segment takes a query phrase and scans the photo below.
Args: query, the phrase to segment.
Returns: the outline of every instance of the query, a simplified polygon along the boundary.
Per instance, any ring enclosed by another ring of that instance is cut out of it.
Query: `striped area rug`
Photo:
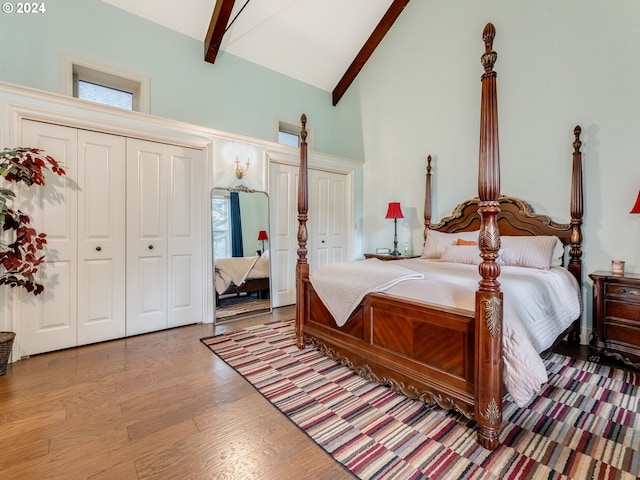
[[[551,354],[545,359],[550,379],[540,395],[524,408],[519,408],[506,396],[504,406],[501,445],[493,453],[477,445],[475,424],[460,415],[438,409],[391,392],[389,388],[366,381],[348,369],[310,347],[299,351],[295,345],[293,321],[261,325],[201,340],[215,353],[244,377],[268,400],[357,478],[369,479],[636,479],[640,474],[640,374]]]

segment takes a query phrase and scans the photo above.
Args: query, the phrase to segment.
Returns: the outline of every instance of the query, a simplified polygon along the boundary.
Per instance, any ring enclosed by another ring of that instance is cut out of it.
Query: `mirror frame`
[[[245,315],[235,315],[227,319],[218,319],[217,312],[215,282],[215,260],[216,262],[214,239],[214,226],[211,218],[211,245],[213,300],[213,324],[230,322],[261,315],[270,314],[273,310],[272,294],[273,280],[273,271],[271,258],[269,256],[269,303],[268,310],[262,309],[253,312],[249,312]],[[266,199],[266,209],[267,221],[266,225],[267,235],[270,242],[271,236],[270,207],[270,199],[268,193],[264,191],[251,189],[243,185],[238,185],[234,187],[213,187],[210,191],[210,215],[212,215],[212,210],[214,195],[221,191],[254,194],[254,193],[263,194]],[[261,254],[265,253],[262,250]]]

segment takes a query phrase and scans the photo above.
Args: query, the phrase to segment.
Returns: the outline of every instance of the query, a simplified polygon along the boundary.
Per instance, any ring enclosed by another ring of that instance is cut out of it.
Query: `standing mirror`
[[[270,282],[271,276],[269,253],[269,200],[266,192],[251,190],[243,186],[231,188],[214,188],[211,192],[211,204],[214,294],[215,302],[215,322],[229,321],[269,312],[271,308]]]

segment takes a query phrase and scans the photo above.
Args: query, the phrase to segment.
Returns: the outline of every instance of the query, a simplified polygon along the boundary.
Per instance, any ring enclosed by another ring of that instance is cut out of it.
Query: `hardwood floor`
[[[292,318],[296,315],[293,306],[274,310],[272,314],[217,325],[195,325],[31,357],[9,365],[6,375],[0,377],[0,479],[104,479],[117,480],[140,479],[262,479],[342,479],[353,478],[273,407],[242,378],[203,345],[200,338],[271,320]],[[587,359],[588,347],[560,344],[555,351]]]
[[[6,375],[0,377],[0,479],[105,479],[116,480],[139,479],[339,479],[354,478],[273,407],[242,378],[202,344],[200,338],[275,319],[293,318],[294,307],[283,307],[272,314],[218,325],[195,325],[31,357],[9,365]]]

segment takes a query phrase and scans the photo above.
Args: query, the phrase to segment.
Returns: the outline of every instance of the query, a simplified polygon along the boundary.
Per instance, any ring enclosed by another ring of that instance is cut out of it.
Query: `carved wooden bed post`
[[[481,278],[476,296],[476,312],[475,333],[476,339],[475,396],[476,397],[474,415],[479,427],[479,443],[485,448],[493,450],[499,445],[498,433],[502,420],[502,361],[502,338],[503,298],[498,279],[500,268],[497,262],[500,240],[497,219],[499,213],[500,175],[498,136],[498,118],[496,84],[496,73],[492,70],[498,55],[492,49],[495,32],[494,26],[489,22],[482,32],[486,50],[481,59],[484,70],[482,77],[478,190],[480,200],[478,210],[481,220],[479,235],[479,245],[482,261],[478,267]]]
[[[582,233],[581,228],[583,213],[583,192],[582,169],[582,154],[580,150],[582,143],[580,139],[581,129],[579,125],[574,128],[574,133],[572,171],[571,196],[570,211],[571,209],[571,248],[569,254],[570,258],[568,268],[571,273],[575,276],[579,284],[582,285],[582,252],[581,248],[582,242]],[[569,337],[569,341],[573,343],[580,343],[580,321],[577,321]]]
[[[424,239],[426,239],[431,221],[432,215],[431,173],[431,166],[432,158],[430,154],[427,158],[425,189],[424,212]]]
[[[303,329],[304,317],[305,314],[304,309],[305,304],[304,299],[304,294],[305,290],[302,283],[309,275],[309,265],[307,261],[307,244],[308,234],[306,226],[308,209],[308,183],[307,144],[306,140],[307,136],[306,125],[307,119],[305,114],[302,114],[301,119],[302,127],[300,137],[300,159],[298,193],[298,232],[297,236],[298,242],[296,270],[296,344],[299,349],[303,349],[305,346]]]

